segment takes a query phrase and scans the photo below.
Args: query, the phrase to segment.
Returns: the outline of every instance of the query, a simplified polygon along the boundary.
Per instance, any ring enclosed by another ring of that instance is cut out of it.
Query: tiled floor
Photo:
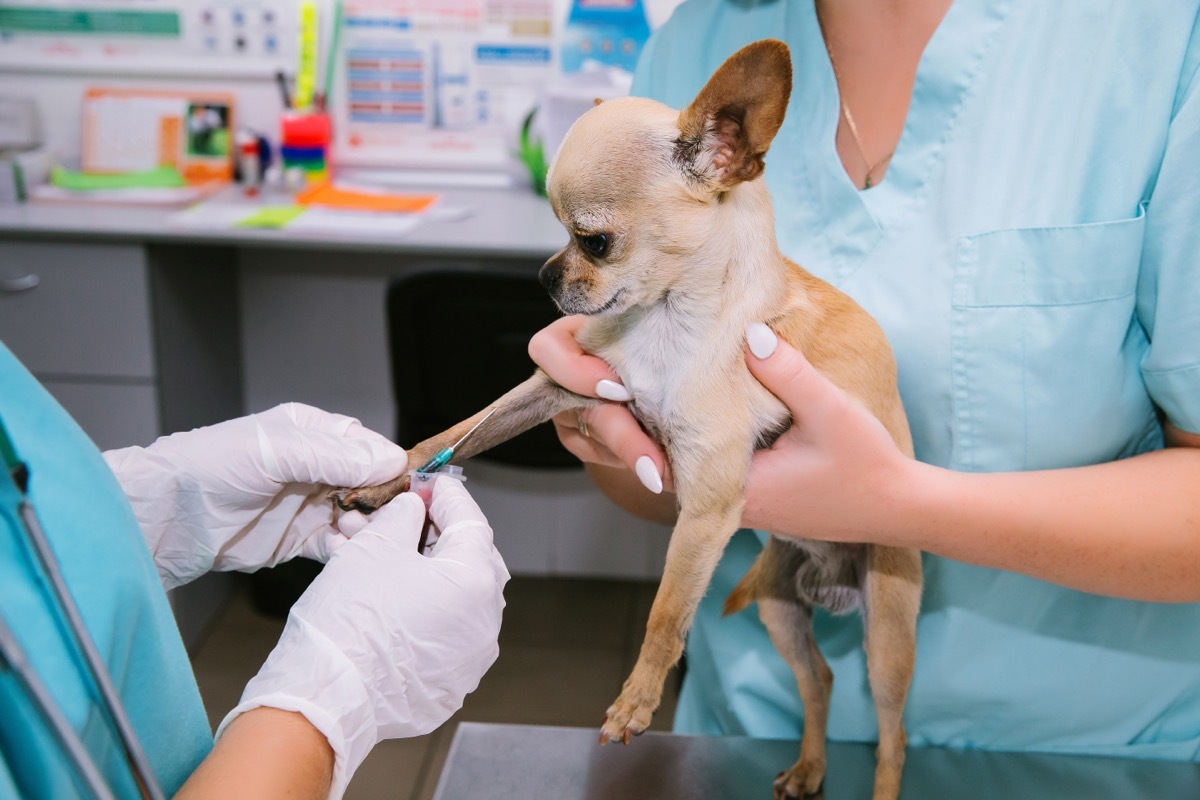
[[[375,749],[354,777],[346,796],[351,800],[427,800],[431,798],[457,723],[462,720],[598,727],[606,707],[613,701],[635,661],[657,584],[625,581],[517,577],[508,583],[499,658],[461,710],[439,730],[419,738],[384,742]],[[279,635],[284,621],[257,613],[244,592],[239,594],[218,620],[192,659],[200,687],[214,727],[237,700],[244,684],[255,673]],[[668,730],[674,712],[677,684],[674,673],[651,729]]]

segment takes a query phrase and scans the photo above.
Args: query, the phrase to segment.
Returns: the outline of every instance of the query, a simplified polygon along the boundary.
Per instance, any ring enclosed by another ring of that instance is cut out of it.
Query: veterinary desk
[[[597,744],[597,731],[591,729],[473,723],[465,722],[458,727],[433,800],[480,798],[497,800],[769,800],[774,776],[797,758],[798,744],[792,741],[680,736],[651,732],[638,737],[627,747]],[[909,747],[901,800],[1188,800],[1200,797],[1200,764],[1090,757]],[[871,795],[874,764],[873,745],[830,743],[823,800],[867,800]]]

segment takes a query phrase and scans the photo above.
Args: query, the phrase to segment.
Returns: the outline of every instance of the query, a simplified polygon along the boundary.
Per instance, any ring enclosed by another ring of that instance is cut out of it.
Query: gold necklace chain
[[[840,75],[838,71],[832,49],[827,39],[826,46],[835,80],[838,86],[840,110],[845,119],[853,141],[860,156],[866,167],[863,189],[869,189],[873,184],[871,178],[874,171],[887,163],[895,153],[894,149],[872,164],[867,156],[860,137],[857,126],[848,106],[842,97],[840,85]]]

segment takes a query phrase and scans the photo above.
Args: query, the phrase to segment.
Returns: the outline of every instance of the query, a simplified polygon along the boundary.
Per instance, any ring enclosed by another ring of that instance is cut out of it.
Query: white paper
[[[556,13],[554,0],[356,0],[346,3],[341,43],[332,98],[337,163],[375,166],[466,169],[502,171],[511,167],[511,152],[516,133],[543,85],[552,78],[557,67],[555,39]]]
[[[421,217],[417,215],[409,215],[338,210],[310,206],[305,212],[288,223],[284,230],[297,232],[350,234],[361,236],[396,238],[404,236],[419,224]]]
[[[197,228],[220,229],[232,227],[241,221],[260,211],[259,206],[238,204],[206,202],[172,215],[166,220],[169,225]]]

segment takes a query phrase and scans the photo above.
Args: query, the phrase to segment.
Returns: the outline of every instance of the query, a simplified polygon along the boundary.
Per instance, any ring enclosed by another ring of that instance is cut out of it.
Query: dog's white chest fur
[[[779,313],[787,288],[774,238],[766,187],[752,183],[730,193],[722,206],[725,246],[706,249],[711,260],[699,259],[688,265],[684,288],[670,288],[655,305],[632,308],[614,318],[595,318],[581,331],[580,344],[609,363],[635,398],[634,414],[670,450],[672,435],[720,416],[722,425],[738,427],[751,446],[758,434],[787,418],[787,409],[746,370],[744,356],[746,326]]]
[[[646,310],[622,338],[602,348],[600,355],[611,363],[635,398],[635,412],[647,427],[658,433],[668,434],[681,415],[686,418],[689,401],[703,377],[698,374],[698,354],[711,350],[715,343],[699,329],[694,320],[688,319],[668,302]],[[722,378],[728,374],[728,369],[717,368],[714,373]]]
[[[776,426],[787,410],[746,371],[743,358],[745,324],[738,315],[701,315],[668,300],[620,321],[596,321],[580,342],[611,365],[635,399],[631,409],[650,433],[669,449],[693,439],[695,426],[713,423],[715,414],[722,425],[740,429],[749,449],[760,431]]]
[[[636,400],[632,409],[644,426],[670,449],[676,435],[690,431],[696,425],[719,423],[737,430],[751,448],[760,431],[775,427],[788,415],[781,403],[750,375],[744,363],[746,325],[767,319],[780,308],[787,290],[777,247],[771,234],[773,223],[765,188],[755,182],[730,193],[723,206],[723,245],[707,248],[709,257],[687,265],[685,285],[668,288],[657,303],[630,309],[614,317],[592,318],[579,334],[581,346],[609,362]]]

